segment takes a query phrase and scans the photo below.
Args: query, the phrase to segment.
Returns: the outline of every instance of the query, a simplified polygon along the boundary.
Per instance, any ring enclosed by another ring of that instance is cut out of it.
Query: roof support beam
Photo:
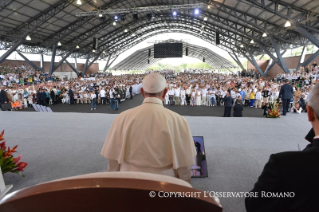
[[[44,71],[44,59],[43,54],[40,54],[40,67],[42,70],[43,73]]]
[[[309,58],[304,62],[303,62],[301,66],[304,67],[306,66],[318,56],[319,56],[319,50],[315,53]]]
[[[295,30],[305,37],[315,45],[319,48],[319,41],[315,36],[310,33],[305,29],[302,27],[297,25],[295,28]]]
[[[83,77],[87,70],[88,65],[90,57],[90,53],[88,53],[87,56],[86,62],[84,68],[82,72],[82,77]]]
[[[275,64],[278,64],[280,67],[280,64],[272,59],[269,61],[269,63],[264,73],[265,75],[266,76],[267,76],[269,71],[272,69]],[[280,54],[283,55],[286,53],[286,50],[285,50]]]
[[[108,58],[107,62],[103,70],[104,73],[109,67],[109,62],[111,58],[112,54],[110,54]]]
[[[254,56],[251,51],[247,49],[247,51],[249,55],[249,58],[245,53],[245,55],[250,62],[252,62],[252,63],[261,75],[261,76],[265,76],[263,72],[260,68],[255,59]]]
[[[233,56],[229,51],[228,53],[234,60],[242,70],[246,70],[245,69],[237,56],[233,51]]]
[[[38,70],[42,69],[40,68],[39,68],[32,62],[21,53],[22,52],[17,51],[18,54],[31,66],[35,69]]]
[[[57,44],[54,44],[53,47],[52,51],[52,55],[51,59],[50,68],[49,75],[52,75],[55,69],[54,70],[54,65],[56,53]]]
[[[24,39],[25,38],[22,38],[18,40],[9,50],[0,57],[0,64],[5,61],[7,57],[11,55],[11,53],[12,53],[23,43]]]
[[[62,63],[74,52],[71,51],[69,52],[65,55],[64,56],[54,68],[54,72],[61,64],[62,66]]]
[[[290,73],[290,71],[287,67],[284,60],[283,59],[282,55],[281,55],[279,47],[276,43],[272,35],[270,35],[270,39],[272,43],[273,48],[275,49],[278,61],[281,65],[281,67],[284,71],[286,73]]]
[[[296,72],[300,67],[303,62],[304,62],[306,51],[306,46],[304,46],[301,54],[300,57],[298,64],[296,68]]]
[[[75,68],[66,60],[65,59],[66,64],[78,75],[79,75],[79,72],[75,69],[77,68]]]

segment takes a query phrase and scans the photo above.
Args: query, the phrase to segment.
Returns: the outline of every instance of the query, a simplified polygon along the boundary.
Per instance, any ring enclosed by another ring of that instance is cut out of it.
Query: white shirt
[[[91,94],[91,99],[94,100],[92,99],[96,98],[96,94],[94,93]]]
[[[113,95],[114,90],[110,90],[109,92],[110,98],[114,98]]]
[[[99,94],[100,94],[101,99],[102,98],[106,97],[106,91],[103,89],[102,89]]]
[[[261,100],[261,92],[257,92],[256,95],[256,100]]]
[[[179,97],[180,95],[180,88],[176,88],[175,90],[174,88],[174,93],[176,97]]]

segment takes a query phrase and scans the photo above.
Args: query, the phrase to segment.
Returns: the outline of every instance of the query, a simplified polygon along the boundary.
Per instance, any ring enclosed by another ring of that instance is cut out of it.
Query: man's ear
[[[145,99],[145,94],[143,88],[140,88],[140,90],[142,94],[142,95]]]
[[[167,87],[166,89],[165,87],[162,97],[162,99],[165,99],[166,94],[168,91]]]
[[[315,115],[313,110],[309,105],[305,106],[307,107],[308,119],[309,122],[311,122],[315,121]]]

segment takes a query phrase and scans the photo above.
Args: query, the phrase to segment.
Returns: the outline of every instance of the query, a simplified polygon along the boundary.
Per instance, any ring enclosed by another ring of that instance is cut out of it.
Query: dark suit
[[[8,104],[9,100],[7,96],[6,91],[2,90],[0,92],[0,107],[2,103],[3,105],[6,101]]]
[[[233,109],[234,113],[233,114],[234,117],[242,117],[243,105],[239,103],[236,103]]]
[[[283,103],[283,115],[286,115],[286,113],[289,109],[290,100],[293,98],[294,91],[293,93],[293,88],[292,86],[288,84],[285,84],[281,86],[281,89],[279,94],[279,98],[281,98]]]
[[[40,94],[40,99],[41,105],[46,106],[46,94],[47,93],[43,92],[41,93]]]
[[[300,107],[301,107],[304,109],[302,110],[306,112],[306,105],[305,100],[301,97],[299,101]]]
[[[224,117],[230,117],[231,115],[231,109],[233,105],[234,102],[233,101],[232,97],[228,96],[230,97],[225,96],[224,99],[224,107],[225,105]]]
[[[315,139],[309,147],[302,151],[288,152],[284,152],[271,155],[269,160],[255,185],[252,192],[258,192],[259,194],[258,198],[250,197],[245,199],[245,203],[247,212],[263,211],[267,212],[272,211],[319,211],[318,196],[319,198],[319,170],[318,166],[319,162],[319,140]],[[283,198],[269,198],[261,195],[266,192],[294,192],[294,198],[287,197]]]
[[[132,86],[129,87],[130,98],[133,99],[132,90]]]
[[[70,88],[68,92],[69,94],[70,100],[70,104],[74,104],[74,94],[72,90]]]

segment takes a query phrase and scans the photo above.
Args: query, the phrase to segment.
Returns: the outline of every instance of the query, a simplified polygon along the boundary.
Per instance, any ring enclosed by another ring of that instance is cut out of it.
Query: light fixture
[[[115,20],[113,23],[114,27],[116,24]]]
[[[102,17],[103,15],[102,11],[99,11],[99,17]]]
[[[205,15],[204,20],[205,21],[209,20],[208,19]]]
[[[77,4],[79,5],[83,5],[82,4],[81,0],[77,0]]]
[[[27,35],[26,40],[30,41],[31,39],[30,35]]]
[[[262,37],[267,37],[267,34],[265,33],[263,33]]]
[[[127,28],[126,30],[125,28],[124,32],[128,32]]]
[[[119,18],[116,14],[113,18],[116,22]]]
[[[286,27],[290,27],[291,25],[290,21],[287,21],[284,26]]]
[[[242,44],[239,46],[242,48],[244,48],[244,45]]]
[[[57,45],[60,46],[62,46],[62,43],[59,41]]]
[[[93,48],[92,52],[96,52]]]
[[[78,44],[76,47],[76,49],[79,49],[80,48]]]
[[[208,5],[207,8],[210,9],[210,5]]]
[[[135,36],[135,33],[132,33],[132,36]]]
[[[173,11],[172,15],[173,13],[173,16],[175,16],[177,15],[177,11]]]
[[[250,43],[253,44],[254,44],[254,40],[251,40]]]
[[[195,9],[194,12],[195,15],[198,15],[199,13],[199,9]]]

